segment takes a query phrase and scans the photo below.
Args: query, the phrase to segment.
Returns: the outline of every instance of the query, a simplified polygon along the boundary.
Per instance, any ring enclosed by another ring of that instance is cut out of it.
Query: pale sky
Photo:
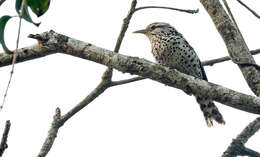
[[[207,128],[204,118],[194,97],[189,96],[181,91],[150,80],[141,81],[109,89],[71,119],[61,128],[53,147],[47,157],[65,156],[90,157],[163,157],[182,156],[219,157],[232,141],[248,123],[255,119],[257,115],[251,114],[216,103],[226,122],[226,126],[215,124],[213,128]],[[12,124],[8,141],[9,148],[5,152],[4,156],[37,156],[48,132],[56,107],[60,107],[63,114],[73,107],[93,90],[99,82],[102,74],[106,67],[89,61],[61,54],[55,54],[47,57],[17,64],[15,68],[15,72],[4,108],[0,113],[0,136],[2,133],[5,121],[10,119]],[[47,13],[38,19],[34,16],[35,21],[43,22],[38,28],[24,21],[23,20],[20,47],[31,45],[37,42],[26,37],[29,33],[40,33],[52,29],[57,32],[107,49],[113,50],[123,19],[126,15],[130,6],[131,0],[101,0],[89,1],[79,0],[75,1],[53,0]],[[227,50],[213,23],[199,1],[181,0],[170,1],[166,0],[139,0],[137,6],[156,5],[188,9],[195,9],[199,8],[200,12],[194,15],[174,11],[155,9],[143,10],[134,14],[119,53],[143,58],[154,61],[149,41],[145,36],[131,33],[134,31],[140,29],[153,22],[165,22],[169,23],[182,33],[193,47],[202,61],[227,56]],[[230,62],[226,62],[205,68],[209,81],[244,93],[253,95],[242,76],[237,66]],[[228,0],[231,8],[250,50],[259,48],[260,20],[256,18],[234,0]],[[18,26],[18,19],[8,22],[6,33],[6,43],[12,50],[15,46]],[[11,67],[0,68],[0,89],[1,101],[7,84]],[[15,15],[14,1],[8,0],[1,6],[1,15]],[[246,145],[252,149],[260,151],[260,135],[256,134]],[[260,14],[260,1],[252,0],[245,2]],[[115,71],[113,80],[118,80],[134,76]],[[256,63],[260,63],[260,56],[255,56]]]

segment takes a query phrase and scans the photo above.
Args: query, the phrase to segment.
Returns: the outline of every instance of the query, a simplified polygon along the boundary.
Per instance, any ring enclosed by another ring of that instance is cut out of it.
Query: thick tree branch
[[[222,6],[218,0],[200,0],[200,1],[212,19],[218,31],[222,37],[225,43],[232,61],[237,64],[242,72],[244,77],[252,91],[258,96],[260,95],[260,71],[258,71],[255,65],[255,61],[249,52],[249,50],[247,46],[239,32],[234,25]]]
[[[236,139],[235,138],[227,149],[223,154],[222,157],[235,157],[239,155],[245,156],[256,157],[260,157],[260,153],[259,153],[255,151],[245,147],[246,142],[260,129],[260,117],[258,117],[252,122],[238,135]]]
[[[132,57],[119,54],[93,45],[89,43],[85,43],[54,32],[52,31],[34,35],[29,36],[38,40],[39,42],[38,46],[29,47],[29,50],[18,50],[17,60],[20,61],[19,57],[27,56],[27,57],[31,58],[35,57],[35,54],[42,56],[58,52],[93,61],[107,66],[111,68],[114,68],[120,71],[141,76],[145,78],[149,78],[162,83],[182,90],[187,93],[196,95],[202,97],[207,97],[207,99],[211,99],[235,108],[252,113],[260,114],[260,99],[256,97],[240,93],[221,86],[210,83],[179,72],[175,70],[171,70],[166,67],[150,62],[144,59],[140,59],[136,57]],[[40,152],[38,156],[41,157],[46,156],[54,142],[59,129],[65,122],[91,102],[108,88],[113,86],[127,83],[142,79],[144,78],[135,78],[128,80],[111,82],[110,77],[107,73],[104,73],[102,80],[98,87],[93,91],[81,102],[64,115],[60,117],[60,111],[56,110],[56,115],[52,124],[52,126]],[[3,58],[11,60],[5,53]]]
[[[44,47],[39,47],[39,45],[38,44],[22,48],[17,50],[17,63],[18,63],[35,59],[47,56],[53,54],[58,53],[58,52],[49,48],[47,49],[42,48]],[[220,63],[231,60],[229,56],[224,56],[226,57],[222,57],[214,59],[203,61],[202,64],[204,66],[211,66],[215,64]],[[0,53],[0,67],[2,67],[10,65],[12,60],[12,56],[8,54],[4,53]],[[251,55],[255,55],[260,54],[260,49],[258,49],[250,51]]]
[[[244,147],[244,151],[241,155],[245,156],[254,157],[260,157],[260,153],[248,148]]]
[[[260,98],[240,93],[218,85],[201,80],[185,74],[179,72],[175,70],[171,70],[166,67],[153,63],[144,59],[117,54],[113,52],[93,45],[89,43],[85,43],[51,31],[40,34],[35,35],[31,35],[32,38],[42,38],[42,43],[39,47],[39,49],[48,49],[48,47],[53,51],[54,51],[74,56],[93,61],[116,69],[120,71],[138,75],[143,77],[148,78],[179,89],[191,94],[202,97],[207,97],[207,99],[211,99],[226,105],[245,111],[252,113],[260,114]]]
[[[218,63],[223,63],[221,62],[229,61],[231,60],[229,56],[225,56],[225,57],[218,58],[216,59],[208,60],[201,62],[203,66],[212,66]],[[111,84],[113,86],[119,85],[123,85],[125,84],[134,82],[146,79],[146,78],[138,76],[136,77],[135,77],[128,79],[117,81],[112,81]],[[251,55],[255,55],[260,53],[260,49],[258,49],[250,51]]]
[[[40,58],[48,55],[58,53],[55,48],[38,46],[40,45],[38,44],[35,45],[23,48],[17,50],[17,63],[18,63],[31,60],[34,59]],[[224,56],[226,57],[223,57],[215,59],[203,61],[202,64],[204,66],[209,66],[226,61],[230,61],[230,57],[228,56]],[[11,64],[12,60],[12,55],[9,55],[5,53],[0,53],[0,67],[6,66]],[[129,80],[121,80],[120,82],[116,81],[112,83],[114,85],[119,83],[120,85],[123,84],[141,80],[145,78],[139,77],[135,77],[137,78],[132,78]],[[253,55],[259,54],[260,53],[260,49],[256,49],[249,52]],[[37,38],[36,35],[35,38]],[[41,37],[39,36],[38,36],[39,38]]]
[[[2,157],[3,154],[6,148],[8,148],[7,141],[8,136],[11,124],[9,120],[6,121],[6,122],[4,131],[2,137],[0,145],[0,157]]]
[[[225,57],[218,58],[216,59],[208,60],[201,62],[203,66],[212,66],[218,63],[223,63],[221,62],[229,61],[231,60],[229,56],[225,56]],[[121,85],[134,82],[146,79],[146,78],[138,76],[136,77],[135,77],[128,79],[117,81],[112,81],[111,84],[113,86],[117,85]],[[251,55],[255,55],[260,53],[260,49],[258,49],[250,51]]]
[[[238,2],[248,10],[256,17],[260,19],[260,16],[253,10],[240,0],[237,0]]]

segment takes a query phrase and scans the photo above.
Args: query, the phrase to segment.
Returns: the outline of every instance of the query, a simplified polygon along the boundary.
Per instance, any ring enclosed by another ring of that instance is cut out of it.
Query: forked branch
[[[245,156],[256,157],[260,157],[260,153],[259,153],[255,151],[245,147],[246,142],[260,129],[260,117],[257,118],[247,126],[246,127],[232,142],[225,152],[223,153],[222,157],[228,157]]]

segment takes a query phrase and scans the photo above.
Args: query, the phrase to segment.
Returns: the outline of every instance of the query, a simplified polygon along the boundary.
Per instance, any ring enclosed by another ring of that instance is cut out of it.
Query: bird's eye
[[[151,25],[151,30],[153,30],[157,27],[154,25],[152,27]]]

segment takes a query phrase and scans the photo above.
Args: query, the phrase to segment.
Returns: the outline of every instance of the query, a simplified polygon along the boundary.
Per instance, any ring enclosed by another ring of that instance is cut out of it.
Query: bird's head
[[[138,30],[132,33],[140,33],[145,35],[149,38],[153,36],[155,36],[159,34],[160,35],[167,34],[169,31],[174,29],[170,24],[161,22],[154,22],[156,23],[149,24],[145,29],[139,30]]]

